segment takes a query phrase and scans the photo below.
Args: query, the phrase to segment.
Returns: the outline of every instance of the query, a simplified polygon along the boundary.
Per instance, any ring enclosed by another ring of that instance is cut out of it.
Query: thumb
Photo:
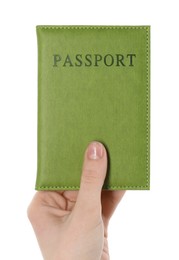
[[[89,144],[85,152],[83,165],[82,172],[80,188],[78,195],[77,204],[84,208],[85,206],[89,207],[89,203],[93,208],[97,205],[101,204],[101,192],[104,181],[106,176],[107,166],[107,154],[104,146],[100,143],[95,141]]]

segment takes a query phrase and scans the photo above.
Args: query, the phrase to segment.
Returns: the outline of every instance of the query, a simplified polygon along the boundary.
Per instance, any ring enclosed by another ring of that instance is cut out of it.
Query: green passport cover
[[[149,166],[150,124],[149,120],[150,104],[150,26],[37,26],[38,54],[38,122],[37,169],[36,190],[74,190],[79,188],[84,152],[88,144],[94,140],[102,142],[106,147],[108,154],[108,172],[103,189],[118,190],[123,189],[140,190],[149,189]]]

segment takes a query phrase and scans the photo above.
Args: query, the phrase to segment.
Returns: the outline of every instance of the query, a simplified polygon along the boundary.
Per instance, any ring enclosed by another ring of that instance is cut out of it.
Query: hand
[[[98,142],[92,142],[88,147],[85,153],[81,180],[80,189],[79,191],[38,191],[34,197],[28,209],[28,216],[34,229],[41,251],[45,260],[108,260],[109,256],[107,236],[108,223],[117,205],[123,196],[125,191],[101,191],[105,179],[107,167],[107,155],[104,146]]]

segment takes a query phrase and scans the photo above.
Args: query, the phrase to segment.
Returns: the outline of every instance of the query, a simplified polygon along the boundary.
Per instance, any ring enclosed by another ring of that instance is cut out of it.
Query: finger
[[[92,142],[87,148],[85,153],[83,166],[81,180],[80,188],[77,200],[77,205],[80,205],[80,207],[87,208],[95,208],[96,206],[101,204],[101,192],[103,184],[105,179],[107,167],[107,156],[105,148],[101,143],[97,142]]]
[[[63,192],[63,197],[69,201],[73,202],[77,202],[76,201],[78,195],[78,191],[75,191],[67,190]]]
[[[113,214],[117,206],[121,200],[125,193],[125,190],[120,190],[116,191],[103,191],[102,194],[102,199],[101,197],[102,203],[102,211],[103,215],[107,222],[108,222],[111,217]]]

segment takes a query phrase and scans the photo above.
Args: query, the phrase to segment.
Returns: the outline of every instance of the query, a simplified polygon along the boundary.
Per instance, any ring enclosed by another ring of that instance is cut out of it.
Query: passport
[[[38,48],[38,111],[37,134],[37,167],[36,190],[79,190],[84,153],[87,146],[91,141],[99,141],[105,145],[108,156],[108,165],[107,176],[103,188],[109,190],[148,190],[150,186],[150,26],[54,26],[42,25],[36,27]]]

